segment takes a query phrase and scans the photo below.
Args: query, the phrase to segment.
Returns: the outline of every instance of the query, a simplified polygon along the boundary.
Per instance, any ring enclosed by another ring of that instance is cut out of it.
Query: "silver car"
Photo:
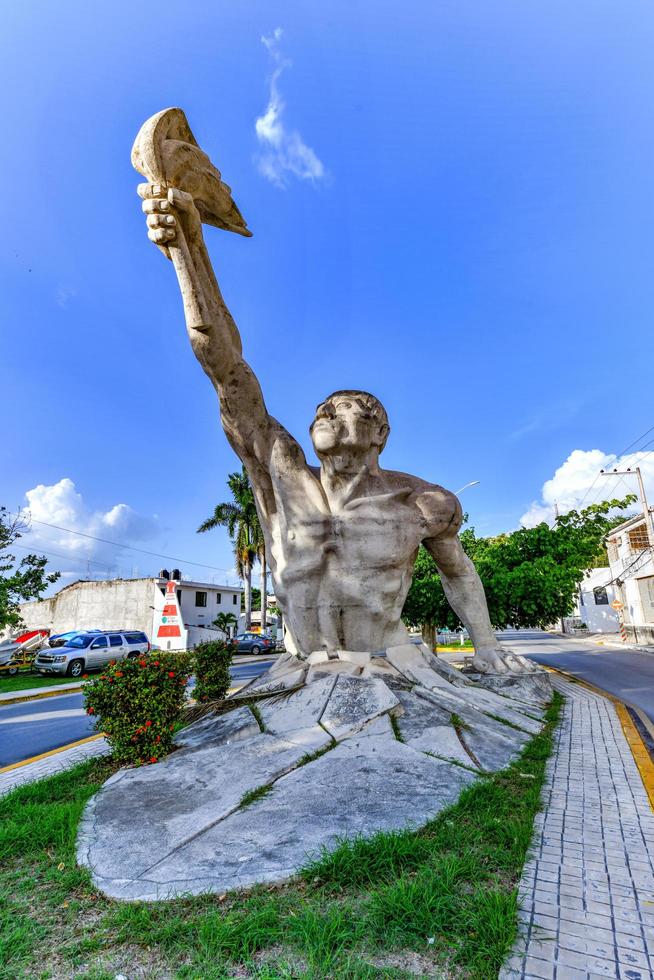
[[[63,674],[76,678],[89,671],[102,668],[111,661],[139,656],[150,651],[151,646],[146,634],[140,631],[108,631],[100,633],[79,633],[70,639],[65,646],[54,648],[44,648],[35,658],[34,669],[43,675],[54,674]]]

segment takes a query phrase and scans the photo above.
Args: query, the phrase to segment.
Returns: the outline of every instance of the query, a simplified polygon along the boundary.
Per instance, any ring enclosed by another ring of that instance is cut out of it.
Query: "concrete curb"
[[[8,705],[62,695],[78,693],[83,690],[83,684],[69,686],[63,685],[60,687],[50,688],[42,690],[34,689],[28,689],[23,692],[16,692],[16,694],[10,696],[0,695],[0,707]]]
[[[34,756],[8,765],[0,769],[0,774],[18,769],[39,761],[43,759],[52,757],[70,749],[92,742],[96,741],[104,737],[104,733],[99,733],[76,741]]]
[[[591,683],[559,668],[549,666],[545,669],[561,675],[568,681],[578,684],[607,699],[614,705],[624,734],[643,782],[652,809],[654,812],[654,762],[642,738],[627,709],[639,710],[619,699],[614,695]]]

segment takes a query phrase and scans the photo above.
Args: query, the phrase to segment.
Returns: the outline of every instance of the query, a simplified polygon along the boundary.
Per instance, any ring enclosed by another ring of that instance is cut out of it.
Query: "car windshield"
[[[94,637],[90,636],[78,635],[68,641],[66,645],[70,647],[81,648],[88,646],[91,641]]]

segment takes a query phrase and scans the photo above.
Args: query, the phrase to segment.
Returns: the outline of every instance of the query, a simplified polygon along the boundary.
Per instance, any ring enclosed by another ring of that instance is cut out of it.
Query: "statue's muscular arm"
[[[490,621],[484,589],[478,574],[470,558],[465,554],[458,534],[462,521],[461,506],[456,496],[439,487],[421,494],[420,504],[428,523],[428,536],[422,542],[435,561],[440,575],[446,597],[451,607],[467,628],[475,649],[473,664],[486,671],[491,670],[504,671],[508,667],[516,666],[499,645]]]
[[[259,382],[242,354],[242,344],[238,330],[221,294],[204,241],[200,216],[190,195],[173,189],[163,196],[157,185],[139,186],[149,229],[148,236],[168,255],[168,249],[178,247],[187,273],[187,284],[181,282],[188,334],[194,353],[216,389],[220,401],[222,425],[231,444],[261,488],[269,483],[268,468],[273,445],[280,440],[287,444],[291,458],[306,466],[301,448],[288,432],[268,413]],[[195,309],[193,305],[194,293],[199,295],[208,321],[199,329],[192,325]],[[181,248],[181,235],[188,248]]]

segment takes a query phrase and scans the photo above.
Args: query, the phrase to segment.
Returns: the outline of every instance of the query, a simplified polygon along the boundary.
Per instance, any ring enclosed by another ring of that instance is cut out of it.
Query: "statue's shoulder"
[[[423,516],[428,526],[428,536],[440,535],[449,531],[456,533],[461,525],[462,521],[462,510],[458,499],[454,493],[439,485],[431,483],[420,478],[403,474],[395,474],[399,477],[403,477],[405,484],[408,480],[413,487],[413,493],[412,497]]]

